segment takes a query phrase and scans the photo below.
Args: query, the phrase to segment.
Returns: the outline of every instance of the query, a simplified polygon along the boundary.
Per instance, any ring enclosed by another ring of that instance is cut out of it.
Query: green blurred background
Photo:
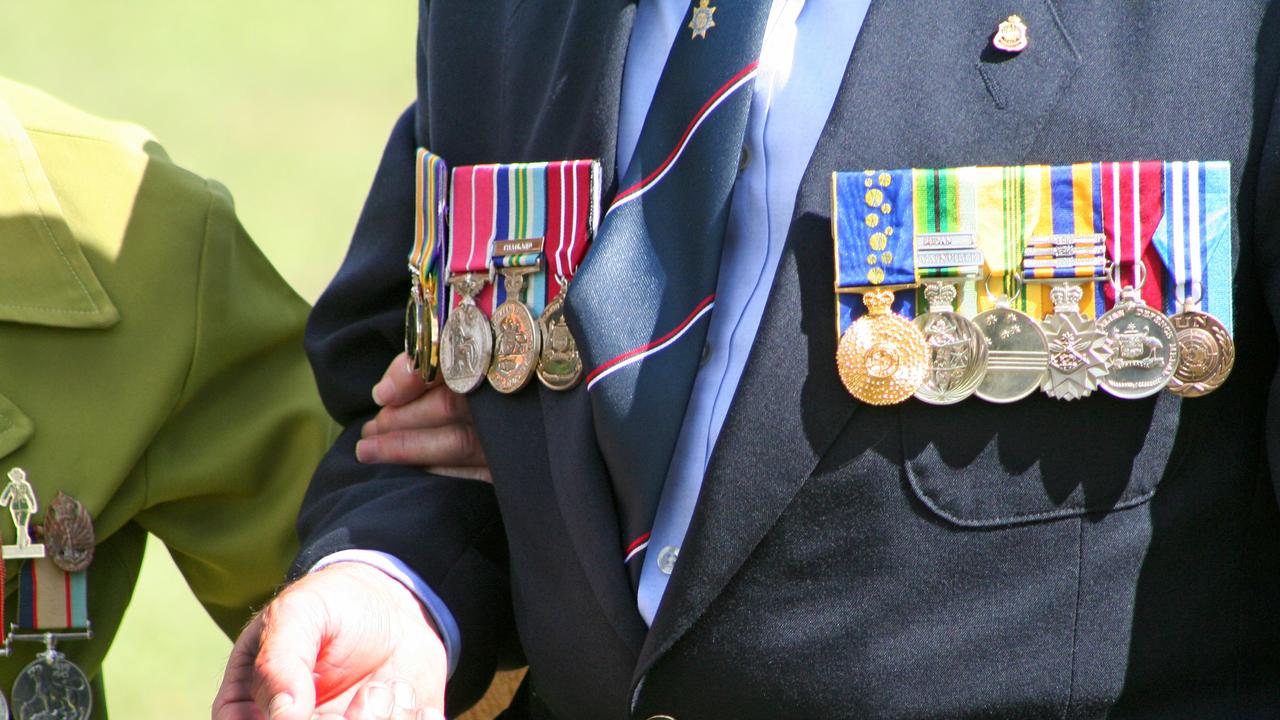
[[[0,74],[41,88],[95,114],[133,121],[150,129],[178,164],[227,184],[235,196],[241,220],[288,281],[307,299],[313,302],[340,263],[386,136],[397,116],[412,99],[416,4],[407,0],[276,2],[181,2],[154,0],[0,0]],[[190,595],[162,545],[151,542],[134,599],[105,665],[107,703],[113,718],[141,720],[206,717],[230,644]]]

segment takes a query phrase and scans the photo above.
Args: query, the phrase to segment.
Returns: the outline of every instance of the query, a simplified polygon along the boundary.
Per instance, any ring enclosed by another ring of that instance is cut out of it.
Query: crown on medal
[[[1051,301],[1055,307],[1062,306],[1074,306],[1078,307],[1083,299],[1084,293],[1082,286],[1071,284],[1060,284],[1053,287],[1050,292],[1050,297]]]
[[[930,306],[937,305],[942,305],[953,306],[958,294],[957,290],[955,285],[950,283],[932,283],[925,286],[924,295],[927,302]]]
[[[884,314],[890,309],[894,300],[894,294],[891,290],[883,289],[878,289],[864,294],[863,299],[869,314],[874,315]]]

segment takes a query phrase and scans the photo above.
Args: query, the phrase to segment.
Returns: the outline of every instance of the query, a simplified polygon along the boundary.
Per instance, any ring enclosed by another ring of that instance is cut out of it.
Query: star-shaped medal
[[[705,38],[709,29],[716,26],[713,15],[717,8],[709,5],[710,0],[699,0],[699,4],[693,7],[691,20],[688,25],[692,32],[692,38]]]

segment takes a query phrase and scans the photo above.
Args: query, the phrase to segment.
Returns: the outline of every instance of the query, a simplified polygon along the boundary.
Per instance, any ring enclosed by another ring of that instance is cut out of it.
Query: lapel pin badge
[[[705,38],[709,29],[716,26],[713,16],[717,8],[709,5],[710,0],[699,0],[699,3],[693,7],[691,19],[687,27],[692,31],[691,38]]]
[[[998,50],[1008,53],[1020,53],[1028,47],[1029,43],[1028,27],[1019,15],[1010,15],[1006,20],[1000,23],[992,41],[993,46]]]

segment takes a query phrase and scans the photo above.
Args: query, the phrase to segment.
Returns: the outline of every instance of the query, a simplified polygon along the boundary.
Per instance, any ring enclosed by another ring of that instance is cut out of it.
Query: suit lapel
[[[894,3],[875,0],[867,14],[832,111],[801,184],[793,220],[757,338],[711,460],[677,567],[643,649],[633,681],[638,684],[651,665],[695,623],[771,528],[858,407],[840,383],[835,370],[835,319],[831,288],[834,276],[830,228],[830,180],[833,170],[1021,163],[1029,152],[1048,114],[1080,61],[1050,0],[1025,3],[1022,16],[1031,29],[1032,47],[1017,57],[993,56],[987,48],[993,31],[1005,17],[984,2]]]

